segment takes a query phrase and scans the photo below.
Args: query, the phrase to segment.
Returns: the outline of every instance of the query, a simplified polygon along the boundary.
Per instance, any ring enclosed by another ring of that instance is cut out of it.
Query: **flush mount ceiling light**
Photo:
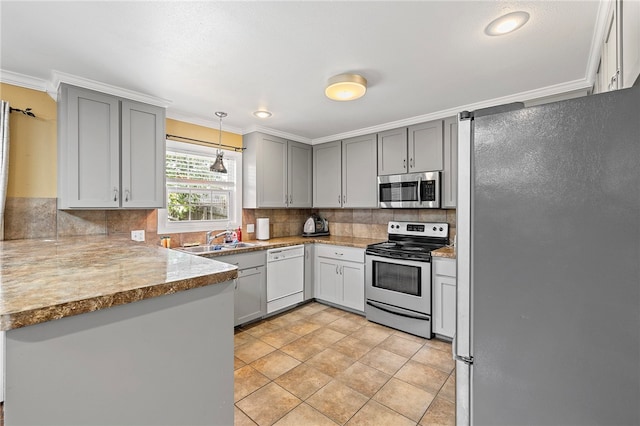
[[[502,16],[492,21],[485,29],[485,33],[490,36],[498,36],[510,33],[520,28],[526,24],[530,17],[529,13],[522,11],[517,11]]]
[[[253,111],[253,115],[259,118],[268,118],[272,116],[272,113],[268,111],[264,110],[259,110],[254,112]]]
[[[355,74],[341,74],[332,77],[328,80],[328,84],[325,90],[325,95],[330,99],[338,101],[348,101],[357,99],[361,97],[366,93],[367,87],[367,81],[363,76]]]
[[[215,114],[219,119],[220,124],[219,133],[219,146],[217,152],[216,158],[214,162],[210,167],[210,171],[215,172],[226,174],[227,170],[223,163],[223,152],[221,148],[222,128],[222,118],[226,117],[228,114],[224,112],[215,112]]]

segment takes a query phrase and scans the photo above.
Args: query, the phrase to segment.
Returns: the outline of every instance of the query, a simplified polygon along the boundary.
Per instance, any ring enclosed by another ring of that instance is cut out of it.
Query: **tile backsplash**
[[[129,234],[131,230],[145,229],[146,233],[146,241],[151,244],[159,244],[160,237],[157,233],[157,213],[155,209],[141,210],[56,210],[56,198],[7,198],[5,210],[5,240],[64,237],[71,236]],[[424,209],[243,209],[243,235],[245,239],[255,239],[255,233],[248,233],[246,224],[255,224],[257,218],[266,217],[270,219],[270,238],[302,235],[304,223],[310,214],[316,213],[328,220],[331,235],[364,238],[387,239],[387,224],[390,220],[434,222],[447,222],[450,226],[449,238],[453,241],[456,231],[456,210]],[[192,233],[171,234],[173,246],[196,242],[204,245],[205,232],[195,232]]]

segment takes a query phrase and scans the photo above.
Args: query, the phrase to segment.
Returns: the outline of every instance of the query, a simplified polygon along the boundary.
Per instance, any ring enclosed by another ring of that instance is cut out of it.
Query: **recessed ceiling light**
[[[259,110],[254,112],[253,111],[253,115],[259,118],[268,118],[272,116],[272,113],[268,111],[264,110]]]
[[[363,76],[355,74],[341,74],[332,77],[328,80],[328,84],[325,90],[325,95],[330,99],[338,101],[348,101],[357,99],[361,97],[366,93],[367,87],[367,81]]]
[[[485,33],[490,36],[497,36],[507,34],[516,30],[526,24],[530,17],[529,13],[522,11],[517,11],[502,16],[492,21],[485,29]]]

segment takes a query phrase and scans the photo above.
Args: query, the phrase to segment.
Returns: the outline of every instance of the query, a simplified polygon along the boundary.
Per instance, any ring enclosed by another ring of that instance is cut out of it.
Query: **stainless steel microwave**
[[[425,172],[421,173],[413,173],[383,176],[378,176],[377,180],[378,184],[378,196],[380,208],[440,208],[441,191],[440,184],[441,172]]]

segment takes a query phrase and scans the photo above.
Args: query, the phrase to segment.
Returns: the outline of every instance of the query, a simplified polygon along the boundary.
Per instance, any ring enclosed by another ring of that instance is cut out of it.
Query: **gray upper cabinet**
[[[243,154],[243,208],[280,208],[293,207],[298,208],[311,207],[311,197],[312,185],[311,181],[312,151],[311,146],[258,132],[254,132],[243,136],[243,143],[245,150]]]
[[[346,208],[373,208],[378,206],[377,202],[376,159],[376,134],[342,140],[342,206]]]
[[[437,120],[431,122],[423,123],[404,128],[389,130],[378,134],[378,175],[388,175],[412,172],[439,171],[443,169],[443,120]]]
[[[61,83],[58,101],[58,209],[84,208],[88,209],[135,208],[162,208],[165,204],[165,133],[165,112],[164,108],[133,102],[109,95]]]
[[[335,142],[325,143],[313,146],[313,206],[325,208],[338,208],[342,207],[342,179],[341,175],[342,171],[342,144],[340,140]]]
[[[377,207],[376,176],[376,135],[374,134],[328,143],[313,146],[313,159],[314,163],[313,172],[313,206],[317,208],[372,208]]]
[[[451,117],[444,120],[444,163],[442,185],[442,208],[456,208],[457,204],[457,191],[458,159],[458,130],[457,117]]]

